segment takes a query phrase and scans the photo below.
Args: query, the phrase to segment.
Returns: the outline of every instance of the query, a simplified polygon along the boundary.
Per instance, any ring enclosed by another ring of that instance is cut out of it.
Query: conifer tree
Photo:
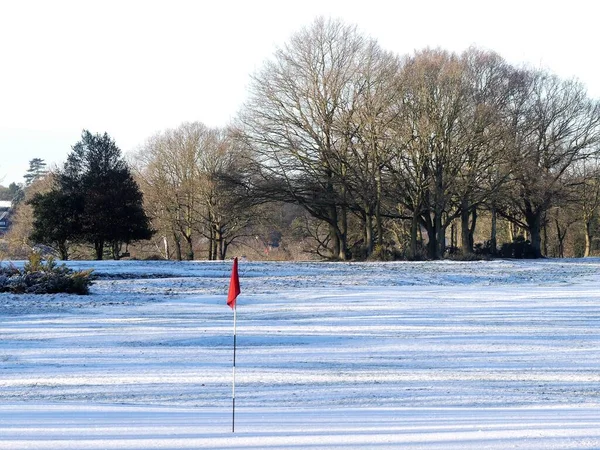
[[[47,173],[46,164],[44,160],[40,158],[35,158],[29,161],[29,168],[23,178],[25,179],[25,186],[29,186],[37,179],[43,176]]]
[[[34,208],[34,232],[32,236],[40,242],[48,243],[52,241],[51,228],[42,225],[49,222],[54,225],[54,231],[61,227],[61,237],[67,240],[93,244],[95,259],[102,260],[106,246],[110,247],[113,258],[119,259],[122,246],[134,241],[148,239],[152,236],[148,218],[143,210],[143,196],[129,169],[113,139],[107,134],[93,134],[84,129],[80,142],[74,145],[63,168],[57,174],[55,187],[50,193],[40,195],[32,204]],[[48,205],[64,206],[57,201],[64,198],[69,199],[62,214],[72,219],[63,224],[60,215]]]

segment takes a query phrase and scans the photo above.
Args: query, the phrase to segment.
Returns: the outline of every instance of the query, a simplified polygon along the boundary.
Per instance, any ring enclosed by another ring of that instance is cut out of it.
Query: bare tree
[[[30,240],[30,236],[33,230],[33,213],[32,206],[28,203],[36,194],[45,193],[51,190],[54,182],[54,172],[49,172],[33,181],[25,192],[23,200],[17,204],[14,212],[11,217],[11,226],[6,235],[6,240],[8,244],[9,253],[14,257],[21,258],[26,257],[29,253],[33,244]],[[61,256],[65,259],[65,253]],[[61,220],[58,217],[54,220]],[[56,251],[59,250],[57,245]]]
[[[571,175],[574,179],[573,193],[571,202],[578,212],[573,216],[580,220],[583,226],[585,240],[584,257],[589,257],[592,253],[592,244],[594,236],[597,230],[598,220],[598,216],[600,209],[600,160],[598,154],[593,156],[574,165]]]
[[[198,193],[199,189],[198,161],[211,131],[201,123],[185,123],[176,129],[164,131],[150,138],[138,154],[138,172],[151,216],[163,237],[171,237],[176,247],[176,258],[181,260],[184,254],[181,245],[186,245],[185,257],[189,260],[194,259],[193,233],[199,218],[198,212],[200,201]]]
[[[343,181],[350,197],[351,209],[357,213],[362,223],[365,256],[371,256],[375,242],[379,251],[383,250],[384,216],[389,216],[393,212],[384,210],[386,205],[386,184],[390,182],[385,168],[390,161],[394,144],[392,129],[399,115],[398,105],[401,92],[398,85],[401,61],[398,57],[390,53],[382,51],[376,43],[371,43],[364,53],[360,65],[360,70],[356,85],[356,92],[353,97],[354,103],[348,112],[348,124],[345,128],[350,131],[347,135],[347,144],[343,149],[346,153],[338,156],[345,162],[346,174]]]
[[[209,241],[209,259],[225,259],[229,246],[237,240],[246,236],[246,231],[254,221],[258,221],[256,205],[262,203],[261,198],[256,198],[248,191],[245,181],[248,175],[248,158],[245,147],[238,145],[239,140],[233,138],[231,130],[213,130],[212,137],[205,149],[198,163],[201,181],[199,190],[200,198],[204,206],[203,211],[204,231],[199,230]]]
[[[145,195],[147,207],[161,238],[166,243],[165,255],[169,258],[168,243],[174,244],[176,259],[195,259],[195,245],[200,238],[205,238],[208,243],[207,259],[224,259],[229,245],[241,236],[252,215],[252,203],[245,201],[250,197],[240,190],[243,184],[231,181],[243,177],[243,162],[248,160],[241,155],[241,149],[237,147],[228,130],[210,129],[199,122],[183,124],[175,129],[162,132],[149,139],[135,157],[138,176]]]
[[[355,27],[346,26],[339,22],[320,18],[309,27],[292,36],[288,44],[276,52],[274,56],[252,80],[250,98],[240,118],[246,142],[253,151],[258,165],[257,178],[261,180],[263,189],[280,196],[276,199],[300,204],[314,217],[328,224],[332,258],[343,259],[347,258],[347,227],[348,197],[347,186],[344,182],[348,176],[348,168],[345,159],[353,130],[348,119],[349,110],[355,102],[361,57],[373,44],[358,33]]]
[[[457,215],[458,208],[451,204],[454,200],[455,184],[466,157],[464,150],[463,136],[459,132],[459,123],[463,110],[466,106],[466,88],[463,65],[458,56],[445,51],[428,49],[414,55],[404,65],[402,82],[403,96],[402,113],[397,125],[397,153],[390,170],[395,176],[402,192],[399,199],[413,215],[411,230],[411,253],[414,254],[417,229],[419,224],[425,227],[428,237],[428,252],[430,257],[438,258],[444,255],[446,228]]]
[[[511,219],[528,230],[535,256],[542,256],[541,237],[542,223],[545,212],[553,206],[560,205],[569,184],[573,182],[565,176],[570,168],[576,163],[588,157],[595,147],[600,137],[600,108],[598,103],[589,99],[583,86],[579,82],[572,80],[563,80],[544,71],[522,71],[519,83],[520,90],[519,101],[512,103],[507,123],[511,137],[510,144],[514,158],[512,179],[514,186],[510,204],[523,218],[522,222],[514,215],[506,215]]]
[[[510,172],[509,160],[504,156],[502,119],[509,88],[509,67],[501,57],[495,53],[471,48],[460,57],[465,68],[463,74],[466,85],[465,104],[461,111],[457,126],[462,147],[461,157],[462,161],[455,185],[455,195],[457,199],[461,222],[461,247],[463,254],[473,253],[473,234],[475,229],[478,208],[491,203],[492,221],[496,218],[492,201],[506,182]],[[495,241],[495,236],[490,240]]]

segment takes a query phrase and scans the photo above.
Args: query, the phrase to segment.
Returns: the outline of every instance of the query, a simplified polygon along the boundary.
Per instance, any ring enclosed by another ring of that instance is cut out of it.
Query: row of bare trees
[[[202,238],[208,243],[206,258],[211,260],[224,259],[229,245],[242,236],[251,219],[251,197],[239,191],[241,184],[234,180],[244,175],[243,165],[245,160],[233,142],[231,133],[218,129],[211,129],[198,122],[183,124],[177,128],[159,133],[148,140],[133,157],[133,163],[145,198],[147,213],[151,216],[158,235],[164,244],[164,258],[195,260],[195,242]]]
[[[360,34],[355,27],[331,20],[319,19],[292,37],[252,79],[249,100],[240,114],[236,139],[249,158],[244,186],[256,197],[300,204],[317,221],[328,226],[319,244],[333,257],[344,260],[349,256],[349,221],[360,224],[363,247],[367,256],[383,247],[386,233],[395,221],[411,222],[407,255],[416,256],[421,231],[425,230],[428,256],[435,259],[444,255],[448,226],[458,220],[461,225],[460,242],[463,253],[471,253],[478,213],[485,209],[492,217],[491,241],[496,248],[496,217],[501,217],[526,230],[536,256],[542,256],[542,230],[551,209],[580,202],[581,219],[588,225],[590,241],[598,203],[598,167],[595,157],[600,136],[600,103],[589,98],[583,85],[575,80],[563,80],[545,70],[512,66],[495,53],[472,48],[460,54],[430,48],[404,57],[382,50],[376,42]]]
[[[298,204],[305,212],[301,222],[315,243],[315,253],[342,260],[357,256],[380,256],[391,243],[411,259],[424,249],[428,258],[444,257],[449,227],[460,224],[458,244],[465,255],[473,251],[478,219],[483,212],[490,220],[489,247],[496,250],[498,218],[526,231],[535,256],[548,253],[543,235],[551,224],[557,235],[559,256],[569,226],[564,216],[579,222],[585,231],[586,255],[590,255],[600,204],[600,167],[597,156],[600,133],[600,103],[589,98],[583,85],[575,80],[564,80],[545,70],[512,66],[495,53],[472,48],[460,54],[429,48],[405,57],[383,50],[378,43],[339,21],[319,19],[295,35],[251,79],[249,97],[232,128],[213,130],[199,123],[186,123],[151,137],[132,158],[149,213],[163,243],[164,257],[193,260],[196,247],[207,248],[207,259],[225,259],[229,245],[247,235],[264,214],[255,207],[266,202]]]

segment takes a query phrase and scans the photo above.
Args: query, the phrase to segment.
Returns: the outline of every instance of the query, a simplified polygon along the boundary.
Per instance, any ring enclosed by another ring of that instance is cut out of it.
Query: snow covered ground
[[[95,268],[99,278],[88,297],[60,295],[32,296],[0,295],[0,449],[114,449],[275,448],[530,449],[591,449],[600,447],[600,259],[579,260],[392,263],[240,263],[241,294],[238,300],[238,325],[236,434],[231,433],[232,312],[225,304],[231,263],[187,262],[71,262],[72,268]]]

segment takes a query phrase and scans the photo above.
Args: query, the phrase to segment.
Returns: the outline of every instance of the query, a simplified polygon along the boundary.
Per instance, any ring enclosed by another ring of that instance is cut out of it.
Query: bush
[[[92,270],[80,271],[75,272],[64,265],[57,265],[51,256],[45,261],[39,253],[33,253],[25,264],[23,269],[19,270],[12,264],[6,267],[0,266],[0,293],[29,294],[41,294],[64,293],[84,295],[89,293],[89,287],[93,282]]]
[[[501,257],[508,258],[514,258],[518,259],[529,258],[535,258],[535,253],[531,244],[529,240],[527,240],[522,236],[517,236],[512,243],[506,243],[501,246],[500,253]]]
[[[486,261],[490,259],[489,255],[474,253],[467,254],[457,253],[451,254],[444,259],[460,262],[483,261]]]
[[[165,259],[162,255],[156,254],[152,254],[143,258],[144,261],[158,261],[165,260]]]

